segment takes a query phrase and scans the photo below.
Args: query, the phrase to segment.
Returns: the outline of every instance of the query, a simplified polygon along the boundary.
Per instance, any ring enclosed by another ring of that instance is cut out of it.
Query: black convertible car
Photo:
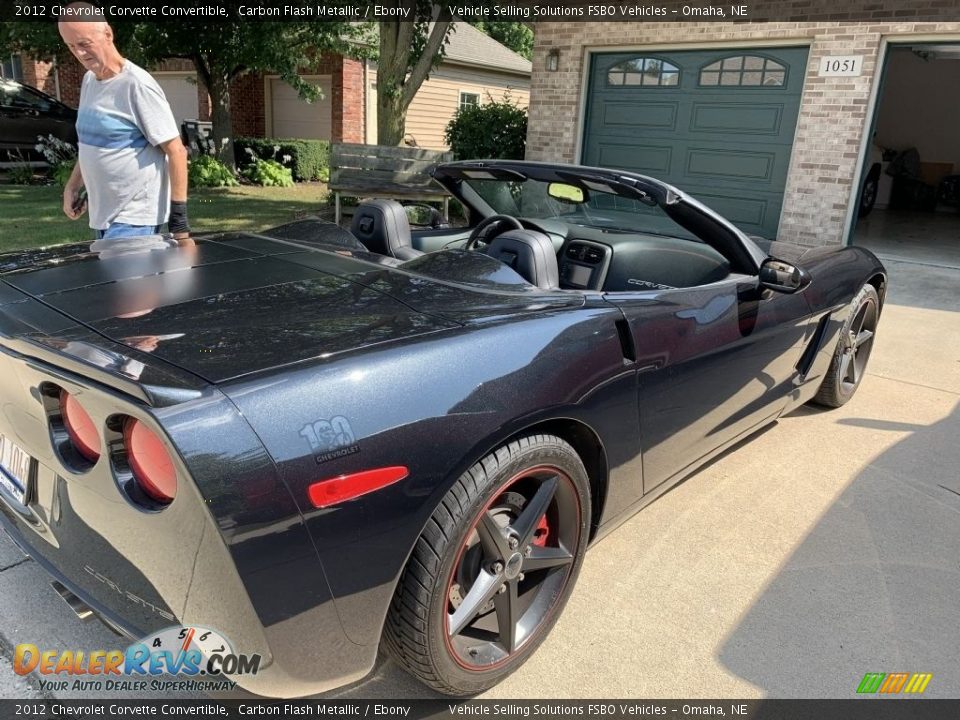
[[[93,247],[74,245],[0,256],[0,517],[7,532],[57,580],[62,594],[129,637],[142,637],[177,623],[215,628],[238,652],[262,656],[259,672],[234,678],[253,692],[277,696],[303,696],[357,680],[370,671],[380,646],[428,685],[455,696],[481,692],[518,667],[543,641],[571,593],[588,545],[717,454],[804,402],[837,407],[852,397],[863,377],[886,289],[886,270],[872,254],[858,247],[805,249],[776,243],[765,250],[725,220],[673,187],[628,172],[550,164],[493,161],[441,164],[433,176],[469,208],[471,227],[411,231],[398,204],[373,200],[358,207],[351,232],[311,219],[263,232],[207,235],[193,247],[169,247],[157,237]]]

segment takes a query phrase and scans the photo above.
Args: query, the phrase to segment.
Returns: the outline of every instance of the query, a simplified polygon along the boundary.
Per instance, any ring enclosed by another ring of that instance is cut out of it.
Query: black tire
[[[518,438],[484,457],[457,480],[438,506],[426,526],[399,581],[384,629],[384,646],[400,665],[430,687],[448,695],[470,696],[490,688],[521,665],[536,650],[558,618],[575,584],[587,545],[590,516],[589,480],[582,462],[570,444],[552,435],[535,434]],[[500,617],[509,618],[502,629]]]
[[[851,310],[841,330],[839,339],[830,365],[813,402],[828,407],[840,407],[851,399],[862,381],[873,345],[880,311],[879,299],[876,289],[871,285],[865,284],[851,302]]]
[[[858,209],[858,218],[866,217],[873,209],[877,200],[879,185],[879,167],[877,166],[871,170],[863,184],[860,195],[860,201]]]

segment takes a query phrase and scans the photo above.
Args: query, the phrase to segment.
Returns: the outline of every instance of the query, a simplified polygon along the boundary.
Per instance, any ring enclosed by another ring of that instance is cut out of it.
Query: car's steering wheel
[[[512,216],[504,214],[495,214],[484,219],[472,230],[464,246],[464,250],[473,250],[482,242],[487,244],[500,232],[494,233],[489,230],[492,226],[502,223],[509,224],[512,229],[523,229],[522,225],[518,219]],[[488,234],[493,236],[488,238]]]

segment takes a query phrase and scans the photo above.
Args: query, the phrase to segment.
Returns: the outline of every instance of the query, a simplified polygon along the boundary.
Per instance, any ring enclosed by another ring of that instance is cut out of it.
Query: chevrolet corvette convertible
[[[9,535],[51,575],[62,595],[127,637],[139,638],[176,624],[214,627],[238,652],[262,656],[259,672],[234,677],[251,691],[272,696],[303,696],[358,680],[370,671],[381,647],[417,678],[445,694],[463,696],[482,692],[522,664],[550,632],[574,587],[588,546],[713,457],[804,402],[837,407],[852,398],[864,376],[887,285],[885,268],[866,249],[762,244],[675,187],[629,172],[540,163],[477,161],[439,165],[432,174],[468,210],[468,226],[411,230],[403,208],[387,200],[359,204],[350,231],[312,218],[257,233],[211,234],[187,248],[158,237],[67,246],[0,255],[0,519]]]

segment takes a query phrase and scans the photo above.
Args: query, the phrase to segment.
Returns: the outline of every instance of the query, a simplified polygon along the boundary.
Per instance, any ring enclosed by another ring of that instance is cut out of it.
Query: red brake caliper
[[[535,532],[532,544],[539,547],[545,547],[550,533],[550,529],[546,514],[541,517]]]

